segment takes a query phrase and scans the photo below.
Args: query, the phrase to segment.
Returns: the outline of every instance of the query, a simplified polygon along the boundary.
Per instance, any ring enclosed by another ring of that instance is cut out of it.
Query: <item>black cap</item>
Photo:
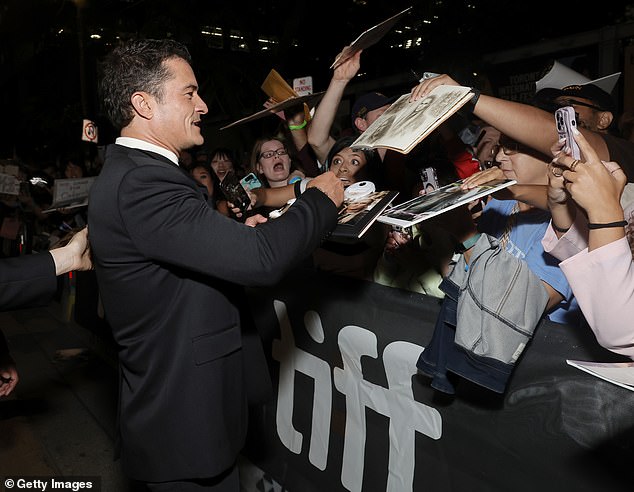
[[[589,100],[594,105],[596,110],[607,111],[614,113],[615,109],[614,101],[610,94],[593,84],[577,84],[575,85],[569,85],[563,88],[555,95],[555,99],[562,97],[571,97],[585,99]]]
[[[354,122],[357,117],[364,118],[367,114],[369,112],[390,104],[396,99],[394,97],[390,98],[378,92],[371,92],[363,95],[358,98],[353,105],[351,114],[352,126],[355,127]]]

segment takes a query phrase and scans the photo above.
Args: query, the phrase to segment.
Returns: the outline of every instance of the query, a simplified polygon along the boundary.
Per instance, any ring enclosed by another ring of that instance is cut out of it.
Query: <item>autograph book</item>
[[[346,200],[339,212],[337,225],[330,235],[331,240],[339,242],[353,242],[361,238],[372,225],[383,211],[388,207],[398,194],[398,191],[377,191],[363,197],[353,200]]]
[[[476,187],[470,190],[462,190],[460,187],[462,180],[444,186],[428,194],[419,196],[386,210],[377,220],[383,223],[403,227],[408,227],[453,209],[467,204],[472,201],[503,189],[517,183],[513,180],[506,179],[493,181]]]
[[[409,101],[411,94],[407,93],[401,96],[378,118],[373,122],[350,147],[357,148],[387,148],[406,154],[469,101],[474,96],[470,87],[442,85],[433,89],[426,97],[414,102]]]

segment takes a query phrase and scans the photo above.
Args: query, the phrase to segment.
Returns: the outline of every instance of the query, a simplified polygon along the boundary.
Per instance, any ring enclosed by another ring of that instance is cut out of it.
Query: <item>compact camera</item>
[[[428,194],[432,192],[437,190],[439,187],[436,170],[434,167],[428,167],[420,170],[420,175],[423,185],[422,189],[424,194]]]

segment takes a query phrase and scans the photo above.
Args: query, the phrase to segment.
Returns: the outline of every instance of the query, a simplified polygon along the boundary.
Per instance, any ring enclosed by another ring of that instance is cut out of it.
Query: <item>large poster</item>
[[[437,299],[357,280],[304,271],[291,275],[276,288],[249,290],[249,297],[273,378],[275,396],[264,404],[251,407],[250,435],[244,454],[289,491],[520,491],[551,490],[568,491],[631,490],[630,466],[634,459],[634,393],[567,366],[566,359],[608,361],[622,360],[598,346],[589,329],[546,322],[539,328],[520,361],[503,396],[464,380],[456,379],[456,395],[452,397],[434,391],[425,377],[416,374],[415,361],[430,339],[439,304]]]

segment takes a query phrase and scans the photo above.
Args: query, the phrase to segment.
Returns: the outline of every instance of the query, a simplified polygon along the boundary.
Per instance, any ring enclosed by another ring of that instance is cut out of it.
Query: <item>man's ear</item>
[[[599,130],[605,130],[610,126],[612,122],[614,117],[612,113],[608,111],[603,111],[599,113],[598,123],[597,126]]]
[[[353,120],[357,130],[361,132],[365,131],[368,127],[368,123],[367,122],[364,118],[358,117]]]
[[[151,119],[153,115],[153,107],[154,100],[151,95],[147,93],[142,91],[134,92],[131,98],[131,102],[134,109],[137,114],[141,117],[145,119]]]

